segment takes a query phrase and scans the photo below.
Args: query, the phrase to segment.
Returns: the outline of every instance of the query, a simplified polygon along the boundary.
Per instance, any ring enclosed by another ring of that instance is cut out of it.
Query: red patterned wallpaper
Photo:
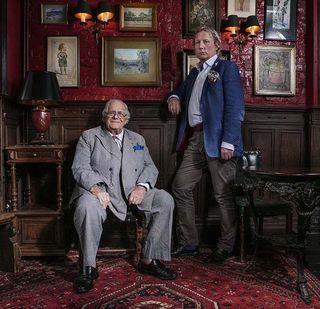
[[[170,90],[170,82],[174,81],[175,86],[181,82],[182,62],[181,53],[183,49],[192,47],[192,40],[182,38],[182,0],[165,0],[151,1],[158,4],[158,28],[156,32],[119,32],[119,4],[125,1],[109,0],[115,10],[115,15],[107,30],[103,31],[102,36],[115,36],[160,37],[162,44],[162,85],[157,87],[107,87],[101,86],[101,38],[98,46],[91,32],[81,30],[76,21],[70,14],[68,25],[44,25],[40,23],[40,6],[43,0],[29,0],[29,35],[27,59],[27,70],[37,69],[42,70],[46,69],[46,37],[60,35],[78,35],[80,42],[80,86],[76,88],[63,88],[64,99],[70,101],[94,101],[107,100],[114,97],[126,100],[142,100],[153,101],[164,100]],[[297,17],[297,42],[263,41],[264,6],[265,0],[256,0],[257,16],[262,27],[258,37],[254,43],[246,44],[241,55],[233,44],[231,48],[232,60],[237,62],[241,72],[245,89],[245,100],[247,105],[306,107],[306,58],[305,54],[306,44],[305,34],[306,30],[306,17],[305,10],[306,0],[298,0],[299,10]],[[286,46],[296,46],[297,50],[296,57],[296,95],[291,97],[271,96],[253,96],[253,44],[268,44]],[[226,1],[220,0],[220,19],[226,18]],[[64,1],[69,4],[69,10],[76,5],[76,0]],[[62,0],[48,0],[44,3],[62,3]],[[98,0],[88,1],[92,7],[96,6]],[[139,0],[125,2],[129,3],[146,2]],[[224,43],[223,48],[228,49],[229,45]]]

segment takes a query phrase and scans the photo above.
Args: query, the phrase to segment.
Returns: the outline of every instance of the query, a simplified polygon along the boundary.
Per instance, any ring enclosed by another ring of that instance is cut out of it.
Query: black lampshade
[[[240,28],[240,25],[239,20],[237,15],[229,15],[227,20],[226,23],[225,30],[230,31],[231,33],[230,35],[232,36],[236,36],[236,30],[237,32]]]
[[[19,100],[21,104],[32,105],[39,105],[39,101],[42,101],[41,104],[46,105],[56,105],[63,100],[57,78],[55,72],[45,71],[29,71],[25,80]]]
[[[87,1],[83,0],[78,0],[77,6],[74,11],[74,15],[77,19],[78,18],[82,20],[80,21],[85,23],[86,18],[87,19],[91,19],[92,17],[92,13],[89,5]]]
[[[257,17],[254,15],[250,15],[252,16],[248,16],[246,23],[245,30],[246,32],[250,33],[250,36],[256,36],[256,33],[260,31],[260,26]]]
[[[108,20],[112,18],[114,15],[109,4],[108,5],[107,1],[100,1],[98,5],[96,13],[97,19],[104,22],[108,22]]]

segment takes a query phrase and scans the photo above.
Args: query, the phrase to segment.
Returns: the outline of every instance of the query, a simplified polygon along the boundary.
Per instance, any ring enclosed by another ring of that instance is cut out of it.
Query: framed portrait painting
[[[193,37],[196,30],[201,26],[207,25],[219,31],[220,30],[219,5],[219,0],[183,0],[182,4],[183,8],[183,37],[187,38],[189,37]]]
[[[103,37],[102,42],[102,86],[157,86],[161,85],[161,48],[159,38],[121,37]]]
[[[144,3],[134,4],[121,4],[120,6],[119,31],[157,31],[157,4],[153,3],[148,4]]]
[[[254,45],[254,94],[257,95],[280,96],[291,96],[295,95],[296,81],[296,48],[291,46],[259,45]]]
[[[67,24],[68,22],[67,16],[68,12],[68,4],[41,4],[41,23],[44,24]]]
[[[79,44],[77,36],[47,36],[47,70],[50,71],[55,72],[59,83],[60,87],[79,87]]]
[[[256,0],[228,0],[227,5],[227,15],[236,15],[241,18],[246,18],[251,15],[256,15]]]
[[[264,34],[264,39],[267,40],[292,41],[296,41],[296,29],[297,7],[297,0],[265,0],[265,11]]]

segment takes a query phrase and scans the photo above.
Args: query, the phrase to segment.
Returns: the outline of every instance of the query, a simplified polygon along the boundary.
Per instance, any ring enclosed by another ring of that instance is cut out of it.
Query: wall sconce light
[[[33,106],[31,117],[32,118],[32,122],[38,134],[37,138],[30,142],[33,144],[38,144],[42,145],[47,144],[53,144],[51,141],[45,140],[44,135],[50,126],[51,118],[51,114],[47,106],[58,106],[62,99],[61,93],[56,75],[54,72],[44,71],[29,71],[25,80],[19,100],[21,104]]]
[[[223,21],[222,32],[222,36],[229,41],[230,36],[233,40],[232,39],[231,43],[236,43],[239,47],[239,53],[241,54],[244,45],[251,39],[255,38],[260,30],[260,26],[257,17],[254,15],[248,16],[246,21],[239,22],[239,19],[237,15],[229,15],[227,20]]]
[[[98,41],[100,30],[105,27],[109,22],[109,20],[113,18],[114,14],[111,9],[109,4],[105,1],[100,1],[96,9],[92,10],[91,9],[87,1],[83,0],[78,0],[77,6],[74,10],[74,16],[80,20],[80,24],[86,31],[87,27],[87,20],[93,19],[94,14],[96,19],[93,23],[89,28],[96,37],[97,45]]]

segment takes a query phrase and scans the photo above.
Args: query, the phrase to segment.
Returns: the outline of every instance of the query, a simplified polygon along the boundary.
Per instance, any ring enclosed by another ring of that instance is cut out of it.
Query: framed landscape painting
[[[161,48],[159,38],[122,37],[103,37],[102,42],[102,86],[157,86],[161,85]]]
[[[291,46],[259,45],[255,45],[254,48],[255,55],[254,56],[254,91],[255,95],[284,96],[291,96],[295,95],[296,81],[296,66],[295,62],[296,56],[296,48]]]
[[[41,23],[44,24],[67,24],[68,22],[67,16],[68,8],[68,4],[41,4]]]
[[[140,4],[124,4],[120,5],[120,14],[119,31],[157,31],[157,4],[153,3],[147,4],[142,3]]]
[[[182,4],[183,8],[183,37],[192,37],[197,29],[201,26],[207,25],[219,31],[220,31],[219,4],[219,0],[183,0]]]
[[[77,36],[47,36],[47,70],[50,71],[55,72],[59,83],[60,87],[79,87],[79,44]]]

